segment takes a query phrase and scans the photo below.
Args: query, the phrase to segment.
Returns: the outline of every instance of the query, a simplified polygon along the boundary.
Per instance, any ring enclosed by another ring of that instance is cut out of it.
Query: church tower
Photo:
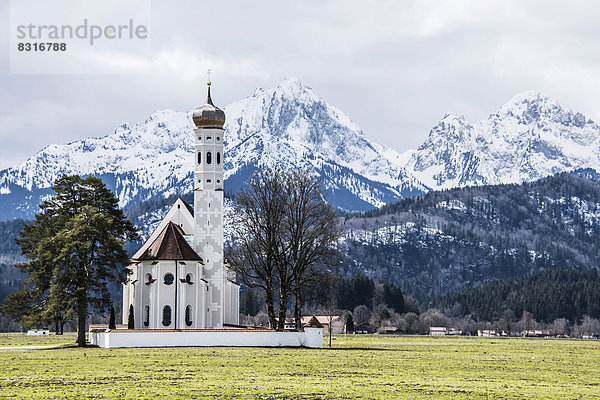
[[[211,82],[209,80],[206,103],[194,110],[192,117],[195,127],[195,158],[194,181],[194,249],[204,260],[203,275],[208,284],[206,308],[206,328],[222,328],[224,322],[230,322],[228,306],[229,300],[225,294],[229,286],[229,270],[224,267],[223,240],[223,208],[224,204],[223,177],[223,140],[225,117],[225,113],[213,104],[210,91]]]

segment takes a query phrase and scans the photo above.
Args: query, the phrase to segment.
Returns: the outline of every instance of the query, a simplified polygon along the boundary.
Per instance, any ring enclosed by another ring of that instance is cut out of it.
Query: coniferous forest
[[[340,274],[349,278],[360,272],[376,281],[394,282],[406,294],[416,297],[422,305],[442,295],[478,285],[490,280],[525,276],[538,271],[553,269],[584,271],[597,268],[600,260],[600,185],[597,174],[592,171],[580,171],[576,173],[563,173],[530,183],[471,187],[432,192],[423,196],[411,198],[365,213],[345,216],[344,222],[346,233],[345,248],[346,260]]]
[[[465,289],[459,292],[442,296],[431,303],[434,307],[463,316],[469,315],[479,321],[494,321],[500,319],[507,312],[513,312],[516,318],[521,318],[524,311],[530,312],[536,321],[550,323],[557,319],[564,318],[572,321],[579,321],[586,315],[596,319],[600,318],[600,276],[595,269],[583,272],[553,269],[546,271],[540,271],[526,277],[495,280],[487,282],[477,287]]]

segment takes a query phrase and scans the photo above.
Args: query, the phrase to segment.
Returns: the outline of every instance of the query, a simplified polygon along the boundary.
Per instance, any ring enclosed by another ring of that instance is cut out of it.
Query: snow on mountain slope
[[[474,126],[468,123],[462,116],[447,115],[431,130],[427,139],[413,154],[405,166],[415,177],[432,189],[440,189],[463,186],[531,181],[563,171],[569,171],[581,168],[593,168],[597,170],[600,166],[600,127],[580,113],[574,112],[553,99],[538,92],[529,91],[516,95],[496,112]]]
[[[399,155],[392,149],[371,143],[356,124],[352,122],[346,114],[322,100],[314,90],[304,85],[296,79],[289,78],[276,87],[268,89],[258,89],[252,96],[228,106],[225,111],[228,119],[226,126],[227,131],[226,140],[227,159],[226,168],[229,174],[234,174],[248,164],[253,163],[257,166],[280,164],[292,164],[312,167],[323,176],[325,169],[340,167],[369,180],[387,186],[390,196],[400,198],[415,191],[422,192],[427,190],[403,169],[398,161]],[[368,203],[378,206],[387,203],[377,194],[351,190],[357,196]]]
[[[225,138],[225,186],[227,191],[236,191],[246,182],[257,167],[275,165],[308,167],[322,176],[331,204],[344,209],[366,209],[394,201],[408,195],[423,193],[427,189],[406,172],[398,161],[399,155],[391,149],[370,143],[356,124],[346,115],[320,98],[315,91],[295,79],[287,79],[274,88],[256,90],[254,94],[225,108],[227,118]],[[90,138],[62,145],[50,145],[22,163],[0,172],[0,220],[17,217],[30,218],[37,210],[37,204],[51,193],[50,188],[55,179],[62,174],[95,175],[101,177],[116,194],[122,207],[173,194],[190,192],[192,188],[193,154],[193,125],[189,113],[165,110],[153,113],[144,123],[132,125],[125,124],[117,128],[113,134],[100,138]]]

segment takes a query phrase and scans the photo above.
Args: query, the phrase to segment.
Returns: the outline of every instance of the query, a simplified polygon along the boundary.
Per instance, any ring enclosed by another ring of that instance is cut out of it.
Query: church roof
[[[184,232],[180,227],[172,222],[169,222],[158,236],[152,243],[137,259],[138,261],[151,260],[179,260],[202,261],[202,259],[192,248],[184,237]]]
[[[180,199],[192,216],[194,216],[194,211],[191,205],[190,205],[186,202],[180,197],[179,199]]]

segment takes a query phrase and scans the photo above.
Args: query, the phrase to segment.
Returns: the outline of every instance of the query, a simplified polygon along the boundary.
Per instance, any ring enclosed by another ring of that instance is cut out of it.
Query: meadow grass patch
[[[0,398],[62,398],[149,398],[300,399],[314,399],[467,398],[534,398],[555,399],[600,398],[600,342],[578,340],[524,339],[498,339],[494,338],[357,335],[348,337],[345,345],[342,337],[337,337],[332,349],[194,347],[125,349],[67,348],[22,351],[0,350]],[[58,344],[76,337],[55,339]],[[39,337],[40,342],[48,343],[49,337]]]

